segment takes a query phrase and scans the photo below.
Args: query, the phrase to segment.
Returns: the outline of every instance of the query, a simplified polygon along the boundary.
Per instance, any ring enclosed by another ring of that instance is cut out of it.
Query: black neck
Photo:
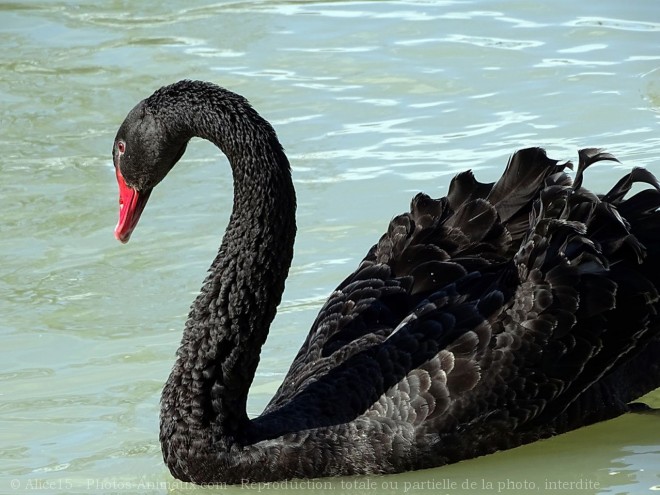
[[[257,366],[261,349],[281,298],[292,257],[295,232],[295,196],[288,163],[272,128],[242,98],[213,86],[201,92],[212,91],[210,95],[188,91],[180,94],[167,110],[178,118],[178,131],[188,137],[197,136],[213,141],[229,158],[234,178],[234,204],[229,223],[217,256],[198,296],[192,306],[174,367],[162,394],[161,417],[161,440],[166,461],[169,452],[193,447],[225,450],[239,440],[247,423],[246,400]]]

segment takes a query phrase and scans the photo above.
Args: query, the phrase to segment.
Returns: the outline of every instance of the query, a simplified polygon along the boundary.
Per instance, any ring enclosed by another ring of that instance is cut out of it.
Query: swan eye
[[[124,154],[126,146],[124,141],[117,141],[117,150],[120,154]]]

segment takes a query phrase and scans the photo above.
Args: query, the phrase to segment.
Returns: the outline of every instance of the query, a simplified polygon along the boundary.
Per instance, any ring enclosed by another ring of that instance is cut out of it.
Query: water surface
[[[643,493],[660,489],[660,430],[657,416],[631,415],[515,450],[438,469],[379,478],[337,480],[310,486],[230,487],[212,490],[175,483],[162,463],[158,441],[158,404],[189,305],[216,250],[231,207],[231,180],[226,162],[208,142],[192,142],[184,159],[154,194],[131,243],[122,247],[111,235],[117,218],[117,191],[110,158],[113,135],[129,109],[159,86],[184,78],[210,80],[245,95],[275,127],[292,163],[299,204],[295,258],[284,299],[265,348],[249,404],[249,413],[258,415],[276,389],[325,297],[356,265],[395,214],[404,211],[415,192],[443,195],[451,175],[470,166],[484,182],[496,179],[514,149],[541,144],[557,159],[575,158],[578,147],[605,147],[623,162],[598,164],[588,171],[587,186],[602,190],[633,165],[644,166],[659,174],[660,14],[655,1],[581,3],[571,2],[471,1],[326,2],[288,1],[154,2],[59,1],[0,3],[0,123],[1,212],[0,331],[2,338],[0,480],[1,493],[161,493],[275,491],[292,493],[311,488],[320,493],[556,493],[565,481],[580,493]],[[646,400],[660,407],[658,391]]]

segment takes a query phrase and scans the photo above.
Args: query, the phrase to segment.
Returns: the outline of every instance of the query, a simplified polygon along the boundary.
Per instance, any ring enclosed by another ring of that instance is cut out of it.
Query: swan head
[[[119,218],[115,231],[115,237],[123,243],[127,242],[136,226],[153,188],[163,179],[184,154],[189,138],[177,133],[174,124],[168,121],[169,112],[157,112],[148,107],[145,100],[131,110],[120,127],[115,138],[112,154],[119,190]]]

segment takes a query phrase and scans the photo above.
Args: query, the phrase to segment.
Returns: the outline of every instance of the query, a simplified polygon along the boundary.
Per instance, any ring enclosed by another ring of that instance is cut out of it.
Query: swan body
[[[660,271],[660,185],[648,171],[636,168],[621,178],[607,194],[595,195],[582,186],[584,169],[595,161],[616,159],[594,148],[580,151],[578,169],[572,181],[564,171],[570,164],[551,161],[540,147],[521,150],[512,156],[501,178],[494,184],[479,183],[469,171],[453,178],[446,198],[415,195],[408,212],[396,217],[356,269],[328,298],[275,396],[259,417],[247,418],[246,399],[270,325],[280,301],[293,253],[296,202],[289,164],[272,127],[240,96],[205,81],[182,81],[160,89],[131,110],[117,133],[112,153],[120,190],[120,218],[114,235],[126,243],[152,191],[179,159],[193,135],[210,140],[228,157],[234,177],[234,203],[227,230],[198,297],[192,305],[174,367],[162,393],[159,437],[165,462],[176,479],[206,484],[395,472],[438,466],[530,442],[625,413],[630,402],[660,386],[660,324],[658,316]],[[626,199],[635,182],[645,182],[652,186]]]

